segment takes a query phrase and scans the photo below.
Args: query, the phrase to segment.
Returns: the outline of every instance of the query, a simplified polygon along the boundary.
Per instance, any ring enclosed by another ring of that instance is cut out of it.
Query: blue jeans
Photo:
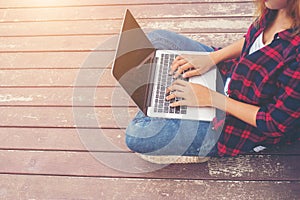
[[[217,156],[216,144],[220,135],[221,134],[213,130],[211,122],[187,120],[155,118],[146,117],[140,110],[126,129],[126,144],[132,151],[149,155],[173,155],[196,156]],[[156,49],[180,50],[189,51],[196,51],[209,52],[213,51],[213,48],[207,46],[183,36],[175,33],[163,30],[156,30],[148,34],[148,37]]]

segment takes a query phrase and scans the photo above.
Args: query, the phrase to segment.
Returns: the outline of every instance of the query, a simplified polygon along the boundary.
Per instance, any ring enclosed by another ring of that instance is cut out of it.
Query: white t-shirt
[[[264,47],[266,45],[263,42],[263,31],[257,38],[253,44],[252,45],[249,51],[249,55]],[[224,93],[227,97],[228,95],[228,86],[231,80],[231,77],[227,77],[224,87]]]
[[[263,42],[263,31],[257,38],[251,47],[249,51],[249,55],[260,49],[264,47],[265,45]]]

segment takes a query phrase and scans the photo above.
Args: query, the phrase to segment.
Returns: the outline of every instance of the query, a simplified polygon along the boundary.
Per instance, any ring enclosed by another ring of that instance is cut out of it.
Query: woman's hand
[[[181,80],[176,80],[167,90],[170,94],[166,98],[168,101],[177,97],[183,99],[170,104],[171,107],[184,106],[184,105],[194,107],[214,107],[232,115],[253,126],[257,128],[256,120],[256,116],[260,108],[260,107],[253,105],[237,101],[217,92],[213,91],[206,87],[199,84],[192,83]]]
[[[210,55],[211,54],[203,55],[188,55],[182,54],[184,55],[177,56],[171,66],[170,74],[174,74],[175,79],[178,75],[183,74],[183,78],[186,78],[194,76],[203,74],[210,70],[215,64]]]
[[[221,62],[227,60],[235,58],[237,58],[241,55],[243,44],[244,46],[245,38],[243,38],[226,47],[217,51],[214,51],[209,53],[205,55],[188,55],[184,54],[177,57],[174,61],[172,65],[171,64],[170,74],[174,74],[175,72],[175,77],[177,77],[185,71],[183,75],[184,78],[186,78],[194,76],[203,74],[210,70],[212,67]],[[188,70],[191,69],[191,71],[187,71],[185,70]]]
[[[167,100],[171,100],[177,97],[178,98],[182,98],[182,100],[174,102],[175,103],[170,104],[171,107],[183,106],[202,107],[212,107],[212,95],[213,91],[206,87],[199,84],[192,83],[181,80],[175,80],[171,86],[167,88],[167,93],[171,93],[166,97]]]

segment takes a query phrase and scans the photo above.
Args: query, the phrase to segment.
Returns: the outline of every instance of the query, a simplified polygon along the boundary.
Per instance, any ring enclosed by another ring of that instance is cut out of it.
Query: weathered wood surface
[[[28,127],[1,127],[0,130],[0,149],[11,150],[41,150],[48,151],[52,150],[59,151],[97,151],[112,152],[117,151],[128,152],[130,151],[125,144],[125,129],[91,129],[83,128],[79,129],[73,128],[60,128],[50,127],[46,128]],[[261,155],[299,155],[300,151],[299,147],[300,141],[293,144],[280,146],[258,153]],[[99,138],[103,134],[103,138],[115,146],[102,145]],[[87,137],[91,139],[87,141],[94,141],[95,145],[91,146],[87,146],[82,143]]]
[[[49,106],[53,107],[58,106],[62,107],[81,106],[109,107],[115,106],[117,107],[136,106],[122,88],[118,87],[109,87],[87,88],[76,88],[76,90],[82,91],[82,95],[78,95],[78,98],[74,99],[74,88],[70,87],[44,88],[36,87],[38,88],[26,88],[26,90],[23,88],[0,88],[0,107],[9,106],[38,106],[40,107],[45,106]],[[92,91],[94,95],[85,95],[88,91]]]
[[[118,34],[121,26],[121,20],[91,20],[87,21],[72,21],[38,22],[5,23],[0,23],[0,37],[15,36],[33,36],[40,35],[38,36],[77,35],[93,35],[101,33],[104,34]],[[253,19],[235,17],[231,18],[214,18],[210,19],[200,18],[190,18],[187,22],[187,19],[175,19],[170,21],[170,19],[143,19],[139,20],[140,25],[147,31],[158,29],[166,29],[177,32],[184,33],[213,33],[211,32],[220,33],[229,33],[233,32],[244,33]]]
[[[297,199],[299,195],[299,191],[300,183],[259,181],[253,182],[220,181],[190,180],[180,180],[148,179],[150,180],[119,178],[113,179],[81,177],[63,177],[33,176],[21,175],[17,176],[13,175],[0,175],[0,183],[2,186],[0,197],[5,197],[9,199],[17,199],[21,197],[28,199],[101,199],[105,200],[126,199],[178,199],[183,199],[196,200],[203,199],[208,200],[223,199],[238,200],[261,199],[271,199],[275,200],[290,199]],[[19,188],[18,192],[12,188]]]
[[[150,180],[119,178],[114,179],[81,177],[63,177],[33,176],[21,175],[17,176],[13,175],[0,175],[0,184],[3,186],[1,192],[0,197],[6,197],[9,199],[17,199],[21,196],[27,199],[101,199],[105,200],[120,199],[183,199],[196,200],[203,199],[207,200],[224,199],[238,200],[259,199],[271,199],[275,200],[290,199],[298,199],[300,183],[256,181],[256,182],[217,181],[194,180],[180,180],[148,179]],[[13,188],[20,188],[17,192]]]
[[[85,54],[86,52],[90,52],[104,50],[103,54],[110,50],[115,50],[116,45],[117,41],[117,35],[98,35],[92,36],[88,35],[78,36],[75,35],[71,36],[65,36],[35,36],[21,37],[1,37],[0,40],[1,44],[0,47],[1,57],[4,61],[4,63],[1,63],[1,68],[9,65],[13,67],[18,67],[18,63],[14,63],[12,59],[10,63],[5,63],[5,58],[11,56],[12,53],[27,53],[26,56],[30,56],[32,52],[36,54],[32,55],[37,57],[38,53],[45,53],[45,55],[52,56],[47,54],[49,52],[57,52],[62,54],[65,53],[70,52],[69,55],[73,52]],[[203,33],[199,34],[182,34],[191,38],[208,45],[213,45],[222,47],[230,43],[243,37],[244,33]],[[59,64],[55,67],[63,67],[64,63]],[[39,67],[44,67],[38,63],[35,64]],[[45,40],[50,42],[48,43],[44,43]],[[108,42],[111,45],[107,45]],[[112,51],[111,54],[115,54]],[[26,65],[22,66],[26,68]]]
[[[76,176],[107,177],[157,178],[164,178],[168,179],[173,178],[180,179],[203,180],[239,180],[243,181],[247,180],[254,181],[258,180],[281,181],[299,181],[300,177],[298,170],[300,166],[299,159],[299,155],[292,156],[280,155],[247,155],[230,158],[213,158],[206,163],[200,164],[188,164],[161,166],[161,165],[150,164],[132,153],[120,152],[82,152],[60,151],[35,151],[9,150],[0,150],[1,159],[0,172],[14,174],[34,174],[53,175]]]
[[[48,7],[69,6],[105,6],[124,5],[128,5],[135,4],[139,5],[160,4],[181,4],[186,3],[184,4],[205,3],[220,3],[229,2],[233,3],[238,2],[236,3],[245,2],[253,2],[250,0],[227,0],[223,1],[217,0],[130,0],[126,1],[120,0],[116,0],[112,1],[108,0],[81,0],[75,1],[71,0],[55,1],[41,1],[29,0],[20,2],[19,0],[13,0],[9,1],[1,2],[0,7],[1,8],[22,8],[43,7]]]
[[[75,128],[39,128],[35,127],[31,128],[6,128],[2,127],[0,130],[0,149],[5,150],[36,150],[49,151],[53,150],[58,151],[79,151],[86,152],[91,151],[116,152],[128,152],[130,151],[125,144],[124,140],[125,130],[123,129],[82,129],[78,130]],[[96,145],[90,146],[85,146],[81,139],[85,139],[90,137],[90,141],[94,141]],[[100,134],[103,135],[103,139],[107,140],[109,142],[114,146],[102,145],[99,136]]]
[[[17,70],[11,69],[5,70],[1,70],[0,75],[0,87],[83,87],[112,86],[116,86],[117,84],[116,80],[112,77],[110,69],[101,69],[45,69],[35,70],[37,69]],[[77,79],[79,75],[83,78]],[[27,77],[31,77],[30,79]]]
[[[137,108],[125,107],[104,107],[100,108],[86,107],[78,107],[74,108],[70,107],[22,107],[24,106],[16,107],[10,107],[6,106],[1,108],[0,122],[0,126],[7,127],[59,127],[72,128],[76,127],[83,128],[126,128],[128,124],[131,120],[137,111]]]
[[[41,8],[11,9],[0,10],[0,16],[2,16],[0,22],[13,22],[36,21],[43,21],[72,20],[70,21],[79,20],[121,19],[125,8],[130,9],[135,15],[137,19],[144,18],[186,18],[209,17],[216,18],[226,16],[234,16],[253,17],[253,10],[249,9],[249,7],[253,7],[253,3],[249,2],[241,3],[231,6],[232,3],[228,2],[213,4],[208,2],[206,3],[194,3],[192,9],[190,4],[162,4],[132,5],[122,6],[118,5],[114,6],[109,9],[105,6],[92,6],[70,7]]]
[[[225,46],[242,37],[253,19],[253,0],[127,0],[59,0],[43,1],[29,0],[25,1],[11,0],[0,2],[0,170],[0,199],[7,199],[299,199],[300,176],[299,171],[299,142],[292,145],[279,147],[256,154],[250,154],[233,158],[211,159],[208,163],[179,165],[159,166],[150,164],[140,159],[127,148],[124,140],[125,128],[137,110],[132,102],[118,85],[111,75],[110,68],[125,7],[130,9],[146,32],[156,29],[165,29],[172,30],[206,44],[218,47]]]

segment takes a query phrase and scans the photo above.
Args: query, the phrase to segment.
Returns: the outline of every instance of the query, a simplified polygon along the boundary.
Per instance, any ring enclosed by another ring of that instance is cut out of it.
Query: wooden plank
[[[261,180],[278,181],[300,181],[299,169],[300,165],[299,160],[299,156],[251,155],[247,155],[230,158],[213,158],[206,163],[198,164],[157,165],[149,163],[141,159],[133,153],[111,153],[95,152],[91,153],[85,152],[26,151],[20,151],[13,150],[9,151],[0,151],[0,173],[25,174],[33,174],[73,176],[110,177],[123,177],[172,179],[211,180],[229,180],[233,181],[238,180],[257,181]]]
[[[161,4],[157,5],[149,4],[146,5],[114,6],[109,7],[105,6],[73,7],[37,8],[15,9],[4,9],[0,10],[0,16],[2,16],[0,22],[17,22],[32,21],[73,20],[114,19],[123,19],[123,14],[125,9],[129,9],[134,13],[136,18],[174,18],[207,17],[227,17],[231,16],[248,17],[253,17],[253,8],[254,4],[252,2],[238,3],[225,3],[227,2],[215,4],[209,3],[181,4]],[[181,12],[177,13],[179,9]]]
[[[0,149],[4,150],[34,150],[41,151],[39,150],[74,151],[109,151],[113,152],[118,151],[130,151],[125,144],[125,129],[89,129],[61,128],[38,128],[0,128]],[[277,147],[258,153],[262,155],[287,155],[285,156],[294,155],[300,155],[300,148],[299,150],[300,140],[292,144],[276,146]],[[85,145],[88,142],[93,145]],[[101,141],[100,136],[103,136]],[[103,141],[104,138],[105,144]]]
[[[0,70],[0,87],[68,87],[79,86],[83,87],[108,86],[116,86],[116,82],[114,78],[111,74],[111,70],[109,69],[55,69],[28,69],[24,70]],[[80,79],[76,80],[80,75]],[[98,58],[101,59],[101,57]]]
[[[90,20],[88,21],[67,21],[33,22],[7,23],[0,23],[0,36],[14,36],[59,35],[63,35],[78,34],[82,35],[89,34],[118,34],[121,26],[121,20]],[[181,18],[172,20],[168,19],[144,19],[138,20],[142,28],[143,28],[147,31],[157,29],[168,29],[176,32],[189,33],[228,33],[244,33],[252,22],[253,18],[240,18],[209,18],[205,19],[201,18],[181,19]]]
[[[0,58],[1,62],[0,67],[2,69],[29,69],[27,68],[36,69],[53,69],[82,68],[80,67],[89,68],[102,68],[107,66],[107,63],[111,62],[114,57],[115,52],[111,51],[107,52],[92,52],[92,54],[97,58],[97,62],[86,62],[90,55],[91,57],[91,52],[62,52],[30,52],[0,53]]]
[[[102,199],[106,200],[117,199],[187,199],[191,200],[202,199],[222,199],[242,200],[255,199],[272,199],[276,200],[283,199],[300,199],[300,194],[299,192],[300,182],[278,182],[258,181],[254,182],[246,181],[222,181],[184,180],[138,179],[100,178],[73,177],[41,176],[15,175],[6,175],[0,175],[1,192],[2,199],[18,199],[20,196],[29,199]]]
[[[76,130],[78,129],[54,128],[0,128],[0,149],[11,150],[45,150],[68,151],[129,151],[125,143],[125,129],[84,129]],[[90,145],[85,145],[88,141]]]
[[[193,3],[203,3],[207,2],[212,3],[233,2],[251,2],[251,0],[228,0],[224,1],[216,0],[162,0],[127,0],[129,1],[117,0],[112,1],[110,0],[79,0],[75,1],[71,0],[55,1],[39,1],[31,0],[23,1],[15,0],[12,0],[8,1],[4,1],[0,2],[0,8],[11,8],[42,7],[73,6],[90,6],[103,5],[107,6],[116,5],[127,5],[136,4],[140,5],[155,4],[169,4],[184,3],[188,4]]]
[[[7,126],[12,127],[53,127],[60,128],[58,127],[71,128],[79,127],[86,128],[126,128],[129,123],[132,119],[137,111],[137,108],[119,107],[108,108],[80,107],[72,107],[74,108],[66,107],[10,107],[6,106],[1,108],[0,122],[0,126],[7,127]]]
[[[242,38],[247,33],[245,32],[241,33],[204,33],[196,34],[182,34],[190,38],[200,42],[209,46],[222,47],[224,47],[233,43],[233,42],[238,40]],[[201,27],[200,28],[201,30]]]
[[[38,52],[42,51],[45,52],[45,59],[54,54],[56,59],[57,56],[62,57],[58,53],[54,53],[50,54],[49,51],[65,51],[61,53],[64,53],[68,51],[83,52],[85,55],[86,53],[82,51],[90,51],[103,49],[104,50],[115,50],[117,43],[118,35],[106,35],[92,36],[87,35],[83,36],[55,36],[25,37],[0,37],[0,52],[4,52],[0,54],[1,62],[0,67],[3,68],[8,66],[13,67],[19,63],[13,62],[18,59],[23,59],[25,62],[31,60],[29,57],[32,54],[28,54],[24,55],[19,53],[26,52]],[[181,34],[186,36],[195,40],[211,46],[225,46],[243,37],[244,33],[203,33],[199,34]],[[62,67],[68,61],[64,59],[64,63],[56,63],[55,62],[56,66]],[[75,58],[81,55],[76,54],[73,59],[79,60]],[[78,68],[78,63],[71,64],[73,68],[75,64]],[[35,53],[34,56],[37,57],[41,53]],[[12,52],[17,52],[19,55],[13,55]],[[24,62],[22,61],[22,65],[24,68]],[[41,67],[44,67],[45,64],[43,63]],[[113,53],[110,58],[113,59]],[[68,60],[73,60],[68,57],[67,55]],[[53,67],[52,65],[48,64],[48,66]],[[22,58],[26,55],[26,59]],[[108,52],[103,52],[104,55]],[[106,44],[110,42],[110,45]],[[34,62],[37,59],[33,59]],[[9,52],[11,53],[4,53]]]
[[[15,52],[38,51],[90,51],[95,49],[106,41],[108,40],[114,43],[105,50],[113,50],[117,47],[115,46],[117,42],[115,41],[118,36],[106,35],[101,35],[97,36],[65,36],[43,37],[0,37],[0,51],[5,52],[12,52],[17,51]],[[2,61],[1,64],[2,66]]]
[[[82,91],[82,95],[79,96],[74,94],[73,88],[13,88],[0,88],[0,106],[64,106],[68,107],[75,106],[93,106],[97,107],[128,106],[133,106],[135,105],[123,89],[119,87],[117,88],[105,88],[102,87],[98,88],[85,88],[79,89]],[[73,98],[77,96],[76,100]],[[91,93],[88,92],[91,91]]]

